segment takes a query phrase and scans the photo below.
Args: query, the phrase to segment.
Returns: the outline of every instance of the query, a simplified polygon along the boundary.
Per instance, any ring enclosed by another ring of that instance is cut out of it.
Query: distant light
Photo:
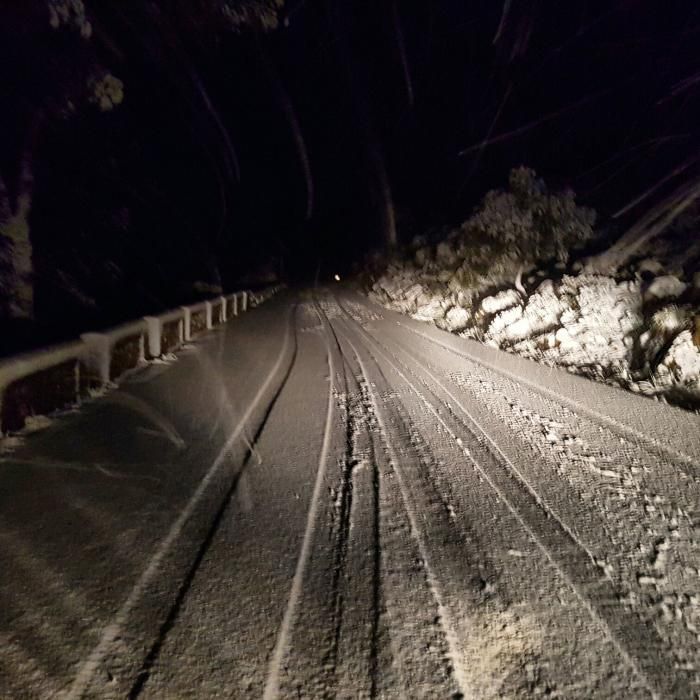
[[[340,276],[337,274],[335,274],[334,277],[335,281],[339,282],[340,280]]]

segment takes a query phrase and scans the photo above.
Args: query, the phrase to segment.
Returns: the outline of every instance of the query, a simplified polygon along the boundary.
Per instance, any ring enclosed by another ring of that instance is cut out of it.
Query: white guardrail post
[[[151,358],[156,358],[161,356],[162,352],[161,333],[162,323],[160,318],[156,316],[146,316],[144,319],[147,325],[148,355]]]
[[[85,364],[95,379],[96,378],[102,386],[108,384],[110,380],[110,342],[106,335],[98,333],[85,333],[81,335],[81,339],[85,344],[86,349],[85,356]]]
[[[183,313],[183,333],[185,342],[189,342],[191,339],[191,315],[189,307],[185,306],[182,306],[181,309]]]

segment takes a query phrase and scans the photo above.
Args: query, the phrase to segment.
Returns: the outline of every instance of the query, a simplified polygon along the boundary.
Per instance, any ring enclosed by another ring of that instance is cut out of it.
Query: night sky
[[[390,201],[400,240],[463,221],[488,189],[506,185],[509,168],[525,163],[555,188],[573,187],[581,202],[599,209],[601,222],[683,164],[682,178],[697,175],[700,74],[700,7],[694,2],[637,0],[589,2],[504,1],[360,2],[289,0],[281,10],[279,26],[271,31],[225,31],[197,14],[208,3],[152,2],[134,9],[121,2],[84,2],[94,33],[84,42],[48,26],[45,0],[32,0],[21,8],[2,9],[0,169],[9,183],[16,177],[18,154],[37,108],[44,114],[34,160],[36,190],[30,219],[37,281],[37,319],[47,325],[59,315],[81,330],[193,299],[195,280],[234,287],[268,261],[291,281],[306,281],[360,264],[370,249],[382,247]],[[106,113],[74,97],[75,111],[63,115],[58,107],[88,73],[96,65],[124,81],[124,101]],[[619,228],[644,212],[641,207],[614,221]],[[664,195],[663,185],[644,206]]]

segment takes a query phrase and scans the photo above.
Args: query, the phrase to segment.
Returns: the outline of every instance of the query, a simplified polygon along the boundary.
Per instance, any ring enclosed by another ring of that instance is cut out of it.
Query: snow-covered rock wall
[[[401,262],[396,260],[374,279],[367,293],[380,304],[441,328],[544,363],[650,395],[664,396],[687,406],[700,407],[700,258],[675,244],[664,247],[657,239],[652,250],[644,251],[616,276],[585,273],[585,266],[576,260],[577,243],[591,239],[593,218],[589,211],[577,208],[569,192],[562,199],[548,193],[530,170],[520,169],[511,176],[511,193],[489,193],[475,215],[432,247],[417,239]],[[541,210],[545,207],[547,232],[554,226],[554,242],[546,243]]]

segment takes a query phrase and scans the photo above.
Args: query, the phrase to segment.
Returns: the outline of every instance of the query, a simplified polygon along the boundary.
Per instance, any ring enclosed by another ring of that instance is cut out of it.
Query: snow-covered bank
[[[592,213],[575,205],[572,194],[550,195],[530,170],[520,169],[511,175],[511,192],[489,192],[480,210],[444,240],[430,246],[423,240],[415,240],[402,261],[394,260],[372,283],[368,294],[382,305],[457,334],[598,380],[700,409],[700,274],[697,267],[697,251],[659,240],[614,275],[587,273],[584,261],[571,261],[569,251],[592,237]]]

